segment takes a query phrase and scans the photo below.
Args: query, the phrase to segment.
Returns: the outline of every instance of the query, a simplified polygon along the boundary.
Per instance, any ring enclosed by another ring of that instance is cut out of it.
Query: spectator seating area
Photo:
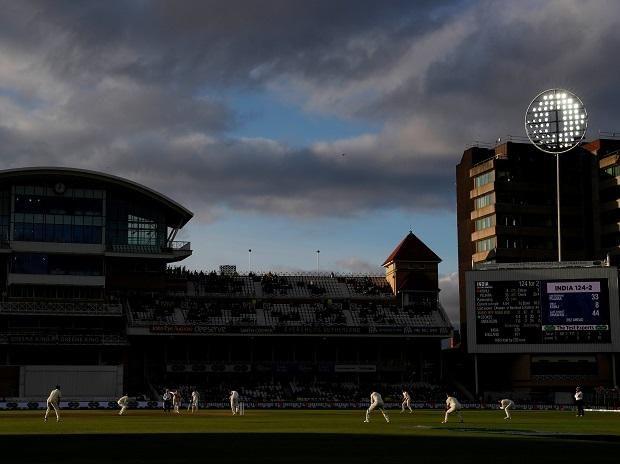
[[[294,301],[272,300],[268,301],[217,299],[172,296],[167,298],[132,298],[127,303],[127,311],[131,325],[138,326],[159,323],[223,326],[267,326],[271,327],[292,326],[333,326],[337,325],[355,327],[447,327],[449,323],[443,310],[439,305],[436,311],[417,311],[411,307],[404,310],[391,300],[382,302],[325,300],[310,302],[306,300]]]
[[[197,296],[248,297],[271,298],[315,298],[325,296],[338,299],[343,298],[388,298],[392,296],[391,289],[383,276],[342,276],[333,274],[325,275],[282,275],[270,272],[260,275],[251,273],[247,275],[227,275],[214,272],[191,271],[178,267],[168,269],[168,279],[187,280],[188,284],[188,293]]]

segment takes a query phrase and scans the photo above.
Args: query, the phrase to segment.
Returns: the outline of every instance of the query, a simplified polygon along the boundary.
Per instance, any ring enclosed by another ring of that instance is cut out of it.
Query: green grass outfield
[[[464,462],[531,463],[561,463],[620,462],[620,413],[588,413],[585,418],[576,418],[573,412],[539,411],[514,411],[512,421],[503,421],[503,411],[465,410],[463,425],[454,416],[448,424],[441,424],[442,410],[417,410],[413,414],[390,411],[391,423],[387,425],[380,413],[373,413],[370,424],[363,423],[364,411],[248,410],[245,416],[234,417],[224,410],[203,410],[194,415],[187,413],[167,415],[160,411],[128,410],[125,416],[118,416],[115,411],[63,411],[58,424],[53,416],[44,424],[42,411],[0,411],[0,456],[3,462],[38,463],[49,462],[78,463],[136,463],[241,462],[358,463],[362,462],[399,463],[414,461],[428,463]]]

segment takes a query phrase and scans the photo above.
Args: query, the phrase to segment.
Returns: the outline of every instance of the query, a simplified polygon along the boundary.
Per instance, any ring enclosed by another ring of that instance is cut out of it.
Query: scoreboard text
[[[543,344],[566,343],[607,343],[611,341],[609,316],[608,279],[589,279],[587,280],[525,280],[503,281],[475,281],[475,294],[476,336],[478,344]]]

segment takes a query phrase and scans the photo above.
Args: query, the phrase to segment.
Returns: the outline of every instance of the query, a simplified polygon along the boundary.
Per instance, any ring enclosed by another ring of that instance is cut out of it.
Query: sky
[[[220,264],[234,264],[242,271],[249,269],[248,249],[252,249],[251,267],[255,270],[316,271],[318,253],[320,271],[381,273],[381,263],[410,229],[442,258],[440,284],[442,302],[453,319],[457,313],[457,259],[454,172],[464,149],[478,141],[491,143],[499,137],[524,135],[523,114],[533,96],[552,86],[566,88],[581,96],[589,113],[589,139],[598,138],[598,131],[620,132],[617,52],[620,48],[620,2],[612,0],[490,1],[337,0],[65,1],[0,1],[0,167],[65,166],[104,171],[142,183],[179,201],[196,215],[176,238],[191,241],[194,254],[185,264],[195,269],[217,269]]]

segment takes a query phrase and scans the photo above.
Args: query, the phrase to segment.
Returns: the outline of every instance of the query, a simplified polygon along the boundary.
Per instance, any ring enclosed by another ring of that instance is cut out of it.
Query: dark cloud
[[[206,218],[217,207],[274,212],[289,215],[353,215],[380,209],[451,209],[454,202],[453,173],[464,145],[476,139],[492,140],[507,133],[522,135],[522,114],[530,98],[541,89],[559,84],[571,88],[583,97],[592,116],[591,127],[611,130],[618,129],[615,52],[620,44],[615,19],[620,12],[618,2],[563,0],[548,2],[390,1],[245,1],[122,2],[118,1],[0,2],[0,145],[3,149],[2,166],[63,165],[100,169],[137,180],[179,199]],[[226,95],[242,88],[297,104],[302,110],[353,120],[372,121],[383,128],[377,133],[297,148],[275,140],[231,136],[247,116],[238,114]]]

